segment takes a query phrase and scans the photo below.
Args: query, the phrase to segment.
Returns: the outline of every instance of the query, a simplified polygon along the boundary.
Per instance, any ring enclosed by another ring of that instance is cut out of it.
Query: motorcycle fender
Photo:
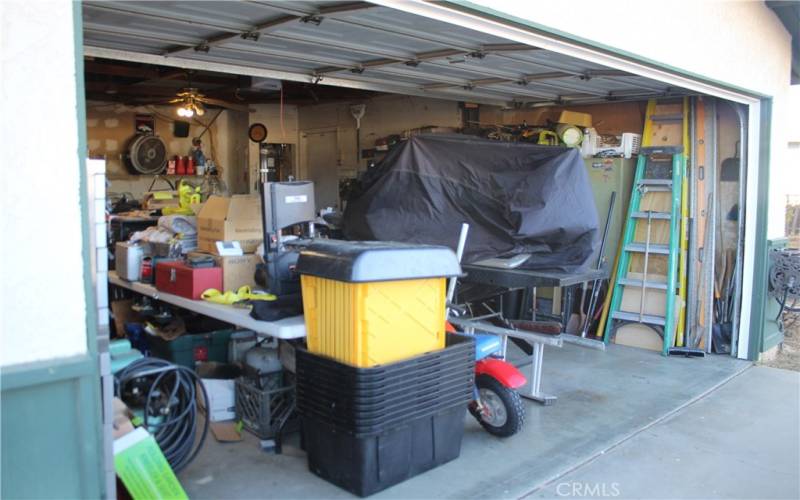
[[[496,379],[504,386],[508,388],[515,389],[524,385],[527,381],[526,377],[513,365],[503,360],[492,358],[486,358],[476,362],[475,367],[475,375],[486,374]]]

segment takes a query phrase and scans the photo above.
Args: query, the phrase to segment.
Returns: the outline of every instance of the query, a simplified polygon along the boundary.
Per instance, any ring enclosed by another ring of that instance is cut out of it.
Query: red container
[[[141,281],[148,283],[152,283],[152,272],[153,274],[152,257],[144,257],[142,261],[140,269],[140,277]]]
[[[193,157],[189,156],[190,157],[186,157],[186,174],[189,175],[195,175],[195,168],[194,161]]]
[[[186,162],[185,157],[180,156],[176,156],[176,163],[175,174],[180,175],[185,175],[186,173]]]
[[[208,362],[208,346],[196,346],[193,350],[193,358],[195,362]]]
[[[204,268],[194,268],[177,261],[171,262],[159,262],[156,267],[156,276],[155,283],[158,290],[198,301],[204,291],[212,288],[222,290],[223,277],[222,268],[218,267]]]

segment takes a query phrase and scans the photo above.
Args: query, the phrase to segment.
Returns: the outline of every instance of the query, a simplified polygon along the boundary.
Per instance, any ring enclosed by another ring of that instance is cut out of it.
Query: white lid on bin
[[[298,273],[346,282],[371,282],[459,276],[463,273],[453,249],[443,246],[376,241],[316,240],[301,251],[296,269]]]

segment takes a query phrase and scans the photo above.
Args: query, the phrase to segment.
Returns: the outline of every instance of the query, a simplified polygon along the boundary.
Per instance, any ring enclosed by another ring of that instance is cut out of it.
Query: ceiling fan
[[[203,94],[199,93],[198,88],[189,88],[185,88],[178,92],[175,98],[169,101],[170,104],[179,104],[177,110],[177,114],[182,117],[191,117],[196,114],[202,117],[205,113],[205,108],[203,104],[205,97]]]
[[[190,118],[195,115],[202,116],[205,114],[205,105],[208,104],[225,108],[248,112],[253,111],[248,106],[208,97],[201,93],[194,87],[188,87],[180,90],[173,99],[168,102],[171,104],[178,104],[177,114],[182,117]]]

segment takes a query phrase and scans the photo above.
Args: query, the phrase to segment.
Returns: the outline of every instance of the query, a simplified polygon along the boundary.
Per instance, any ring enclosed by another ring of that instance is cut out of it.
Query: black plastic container
[[[402,423],[373,433],[353,433],[326,421],[309,415],[302,415],[303,436],[310,471],[349,492],[364,497],[380,491],[457,458],[460,454],[466,405],[460,404],[414,418],[408,418]]]
[[[315,382],[305,377],[298,391],[311,396],[322,400],[331,405],[345,405],[363,410],[367,410],[384,406],[412,398],[424,397],[430,394],[450,390],[454,385],[471,383],[473,366],[466,366],[460,369],[416,380],[413,386],[409,387],[408,382],[372,389],[353,390],[352,386],[349,391],[336,384],[327,383],[319,377]]]
[[[465,335],[448,334],[446,338],[446,348],[430,352],[399,362],[367,368],[354,367],[311,353],[304,349],[297,347],[296,354],[298,380],[305,377],[310,385],[314,378],[325,380],[330,384],[356,395],[367,389],[374,389],[382,391],[393,384],[409,384],[421,379],[430,379],[436,374],[441,375],[453,369],[458,370],[474,366],[475,347],[473,338]]]
[[[301,413],[308,413],[320,418],[327,419],[338,424],[348,426],[354,430],[364,426],[386,425],[420,411],[428,411],[461,402],[465,404],[471,399],[473,391],[471,377],[464,377],[461,381],[435,392],[408,397],[402,397],[390,404],[361,407],[355,406],[342,399],[332,402],[297,391],[298,409]]]
[[[470,373],[463,374],[455,374],[437,381],[437,383],[423,386],[419,385],[409,388],[400,388],[383,395],[371,395],[356,397],[341,394],[334,389],[327,389],[318,387],[311,389],[306,386],[299,387],[297,391],[301,398],[306,399],[321,406],[362,413],[368,413],[376,411],[381,411],[398,406],[407,406],[417,401],[427,400],[440,395],[445,396],[461,389],[471,390],[472,378]]]
[[[446,409],[451,408],[456,406],[466,408],[467,404],[463,397],[453,397],[453,398],[425,408],[416,408],[403,414],[393,414],[388,416],[370,420],[362,419],[347,419],[339,416],[329,417],[322,417],[314,412],[305,411],[301,412],[304,415],[309,415],[316,419],[322,420],[347,432],[362,434],[378,433],[417,418],[422,418]]]
[[[298,349],[297,354],[297,403],[299,412],[344,427],[353,432],[373,432],[402,421],[413,416],[422,416],[461,403],[465,405],[472,397],[474,378],[474,343],[472,338],[459,335],[448,335],[446,348],[419,356],[409,360],[378,367],[366,368],[354,367]]]
[[[303,437],[310,470],[321,477],[357,495],[366,496],[398,483],[458,457],[462,441],[465,411],[474,391],[474,339],[460,335],[447,335],[447,347],[405,361],[369,368],[354,367],[298,349],[296,353],[297,383],[297,407],[303,423]]]
[[[355,395],[365,391],[374,390],[381,392],[396,385],[407,385],[410,381],[435,380],[437,376],[442,377],[454,372],[460,372],[467,368],[474,368],[474,360],[469,357],[473,351],[461,353],[457,356],[439,357],[422,362],[398,372],[389,374],[373,374],[368,372],[358,373],[348,373],[347,369],[352,367],[298,349],[298,371],[316,377],[318,383],[338,387]],[[368,368],[361,368],[358,370],[371,370]]]

